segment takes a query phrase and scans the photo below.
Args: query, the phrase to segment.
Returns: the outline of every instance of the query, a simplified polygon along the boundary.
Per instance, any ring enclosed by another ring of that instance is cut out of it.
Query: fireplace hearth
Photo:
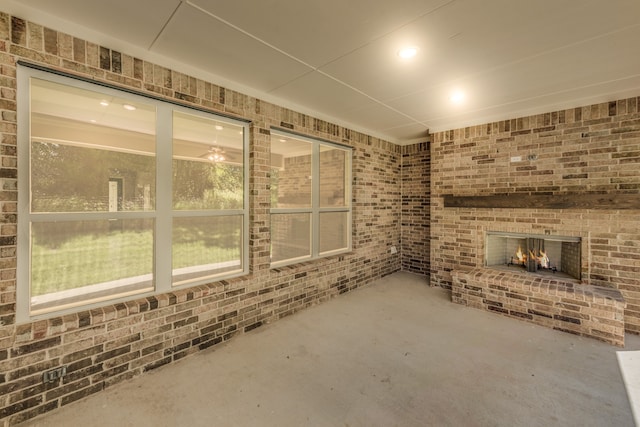
[[[486,232],[486,246],[485,266],[490,267],[525,271],[532,274],[555,275],[559,278],[581,279],[581,239],[577,237],[500,232]]]

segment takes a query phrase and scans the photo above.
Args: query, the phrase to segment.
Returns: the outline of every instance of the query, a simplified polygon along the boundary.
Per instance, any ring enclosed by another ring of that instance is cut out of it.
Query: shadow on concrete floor
[[[621,349],[591,339],[583,338],[451,303],[448,291],[429,287],[424,277],[398,272],[371,285],[239,336],[222,346],[206,350],[25,423],[23,426],[364,426],[633,426],[634,421],[615,353]],[[639,336],[627,336],[626,350],[640,350]]]

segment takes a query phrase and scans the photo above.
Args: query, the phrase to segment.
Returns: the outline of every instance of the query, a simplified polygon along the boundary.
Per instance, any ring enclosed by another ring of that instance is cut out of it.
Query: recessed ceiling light
[[[418,49],[417,47],[407,47],[398,51],[398,56],[399,56],[404,59],[408,59],[413,57],[417,55]]]
[[[91,124],[92,123],[96,123],[98,121],[95,119],[90,119]]]
[[[123,108],[127,110],[132,111],[136,110],[136,107],[130,104],[125,104],[124,103]]]
[[[103,106],[108,106],[109,104],[109,102],[105,100],[101,100],[103,101],[100,101],[100,105]]]
[[[279,142],[286,142],[286,139],[279,139]]]
[[[450,95],[449,99],[452,103],[457,104],[459,104],[463,102],[465,98],[465,96],[464,92],[457,90]]]
[[[219,125],[216,125],[215,128],[217,130],[223,130],[223,126]]]

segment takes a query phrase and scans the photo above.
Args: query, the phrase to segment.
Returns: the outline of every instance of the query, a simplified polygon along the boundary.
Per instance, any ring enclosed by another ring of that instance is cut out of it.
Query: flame
[[[544,251],[541,250],[539,251],[540,255],[538,258],[539,263],[542,268],[549,268],[550,264],[549,258],[548,257]]]
[[[551,268],[550,261],[545,251],[541,250],[538,251],[539,255],[536,255],[535,251],[530,250],[528,255],[523,252],[521,246],[519,246],[517,251],[515,254],[519,262],[523,264],[527,262],[527,260],[536,260],[539,266],[546,269]]]

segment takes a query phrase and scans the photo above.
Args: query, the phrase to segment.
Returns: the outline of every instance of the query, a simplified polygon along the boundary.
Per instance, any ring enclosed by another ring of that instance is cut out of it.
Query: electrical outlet
[[[58,368],[57,368],[47,371],[43,373],[43,383],[51,383],[56,381],[66,375],[67,366],[63,366]]]

